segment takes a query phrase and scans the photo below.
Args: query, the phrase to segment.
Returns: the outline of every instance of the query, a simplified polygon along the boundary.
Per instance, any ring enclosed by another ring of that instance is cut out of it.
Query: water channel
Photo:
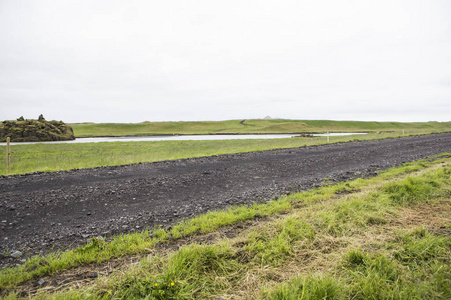
[[[298,136],[300,134],[238,134],[236,135],[176,135],[154,136],[138,136],[116,137],[103,137],[81,138],[77,138],[76,140],[66,141],[29,142],[11,142],[11,145],[27,144],[50,143],[88,143],[111,142],[133,142],[156,141],[177,141],[200,140],[223,140],[246,139],[273,139],[290,138]],[[311,134],[315,137],[326,136],[333,136],[361,135],[366,133],[328,133],[324,134]],[[0,145],[6,145],[6,143],[0,143]]]

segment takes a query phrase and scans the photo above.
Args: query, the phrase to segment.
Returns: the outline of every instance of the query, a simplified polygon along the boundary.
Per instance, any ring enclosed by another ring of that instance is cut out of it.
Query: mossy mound
[[[4,121],[0,123],[0,142],[5,142],[7,137],[10,137],[11,141],[16,142],[26,142],[49,141],[55,141],[74,140],[75,138],[72,128],[61,121],[46,121],[42,115],[40,115],[38,120],[29,119],[25,120],[22,116],[15,121]]]

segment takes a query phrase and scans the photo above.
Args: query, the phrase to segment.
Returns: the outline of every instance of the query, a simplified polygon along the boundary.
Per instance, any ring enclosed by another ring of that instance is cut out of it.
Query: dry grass
[[[341,261],[343,254],[353,249],[362,249],[367,252],[372,252],[388,241],[395,239],[399,231],[409,231],[413,230],[419,226],[425,226],[432,231],[438,231],[442,234],[446,234],[451,235],[451,230],[445,228],[445,224],[451,225],[451,199],[436,203],[423,205],[419,205],[414,208],[402,208],[396,216],[392,216],[388,224],[382,227],[375,226],[364,232],[352,236],[342,237],[325,236],[316,240],[310,249],[301,249],[297,250],[293,258],[277,268],[268,266],[256,267],[244,275],[244,279],[236,288],[232,293],[218,295],[226,300],[239,299],[257,299],[261,298],[261,290],[271,290],[281,283],[287,282],[294,277],[302,275],[307,276],[313,273],[331,273]]]

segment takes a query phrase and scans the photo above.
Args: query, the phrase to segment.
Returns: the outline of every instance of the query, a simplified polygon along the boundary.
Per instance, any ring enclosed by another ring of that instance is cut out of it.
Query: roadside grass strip
[[[40,299],[214,299],[219,296],[228,299],[361,299],[446,299],[450,296],[451,276],[450,256],[451,252],[451,160],[448,153],[438,157],[406,164],[386,171],[376,177],[345,182],[294,194],[262,204],[229,208],[224,211],[211,212],[178,224],[168,231],[160,229],[115,237],[110,243],[97,238],[77,249],[29,259],[23,266],[0,271],[0,294],[9,299],[29,296],[20,284],[30,280],[53,275],[78,266],[106,262],[113,258],[137,255],[141,257],[137,262],[119,267],[111,274],[78,286],[74,284],[67,289],[52,293],[52,287],[34,289],[30,295]],[[231,238],[220,237],[210,241],[188,243],[184,245],[171,247],[179,239],[217,231],[233,224],[244,224]],[[434,214],[409,218],[419,209],[433,209]],[[415,224],[415,219],[425,221]]]
[[[46,172],[98,167],[123,165],[192,158],[218,155],[261,151],[318,145],[344,142],[394,138],[402,136],[400,132],[384,132],[379,134],[375,133],[370,133],[366,135],[344,136],[332,136],[329,143],[325,137],[306,138],[302,137],[282,139],[237,140],[209,141],[171,141],[149,142],[115,142],[68,144],[39,144],[11,145],[11,171],[7,174],[6,160],[0,160],[0,175],[7,175],[22,174],[34,172]],[[404,136],[429,134],[433,131],[416,131],[412,130]],[[0,146],[0,154],[6,155],[6,146]]]

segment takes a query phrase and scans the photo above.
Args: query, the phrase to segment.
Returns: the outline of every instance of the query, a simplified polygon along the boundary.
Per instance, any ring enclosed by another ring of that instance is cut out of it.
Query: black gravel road
[[[0,267],[15,265],[29,255],[77,246],[93,236],[107,236],[139,230],[156,225],[169,226],[177,220],[233,205],[268,201],[280,195],[320,185],[325,177],[337,181],[375,175],[379,171],[399,164],[451,151],[451,133],[437,134],[378,140],[352,142],[238,154],[110,167],[94,168],[68,171],[0,177]]]

